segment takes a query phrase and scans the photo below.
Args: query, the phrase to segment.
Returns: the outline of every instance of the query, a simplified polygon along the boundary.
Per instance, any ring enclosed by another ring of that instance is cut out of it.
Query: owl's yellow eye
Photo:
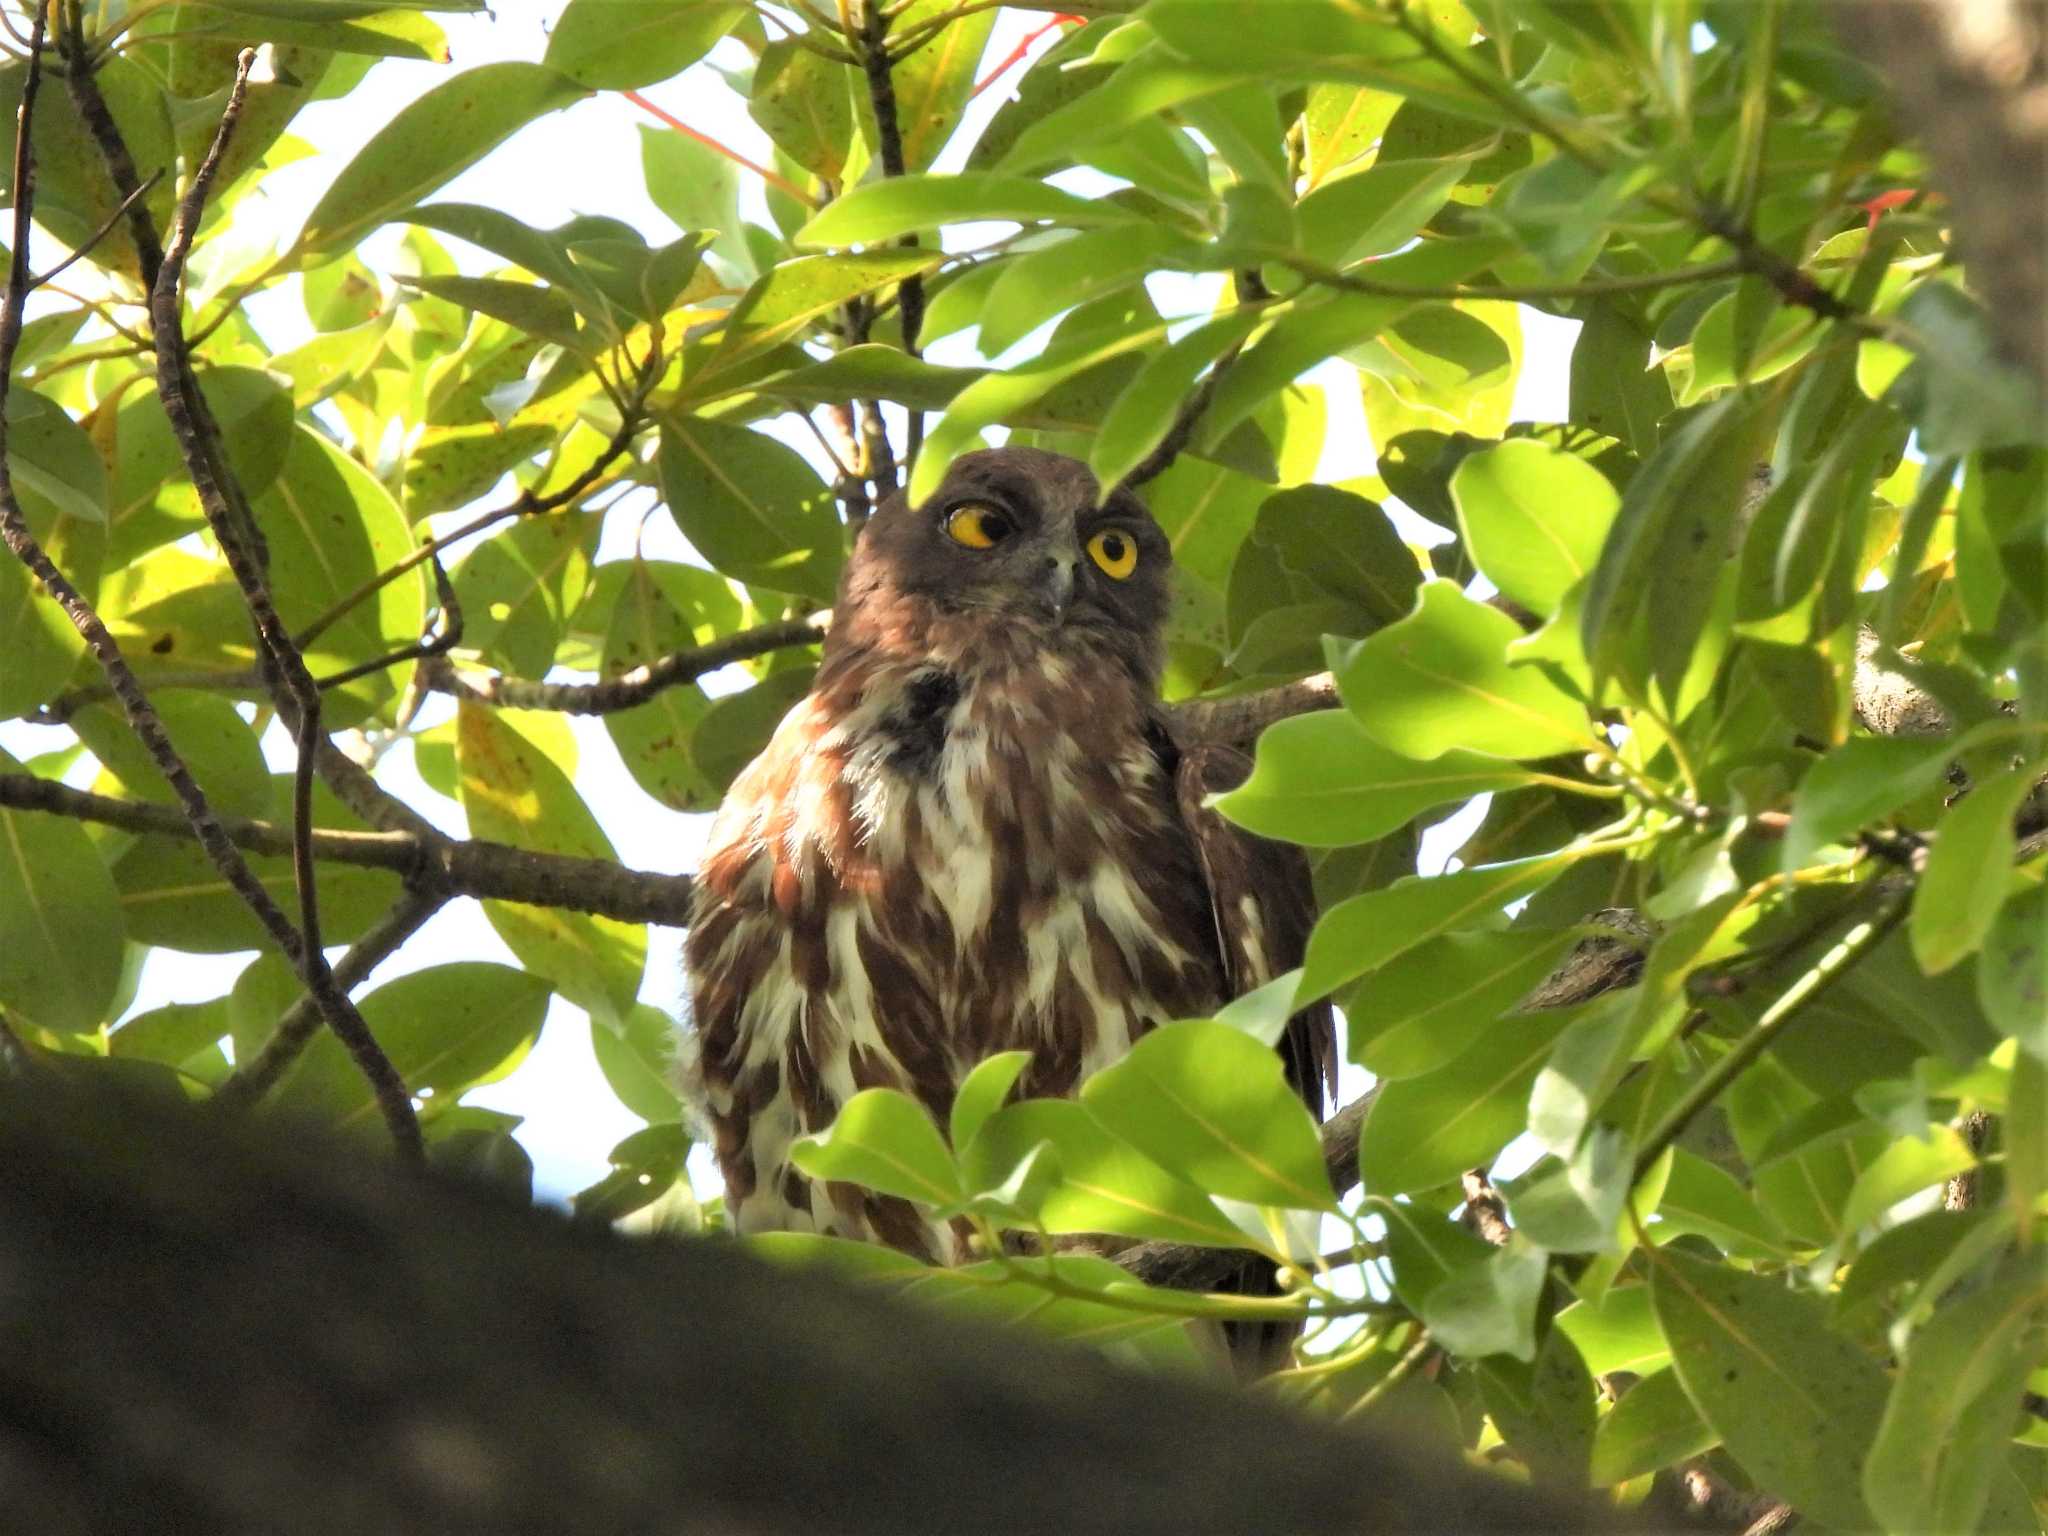
[[[989,549],[1013,531],[1012,521],[1001,512],[989,506],[969,503],[954,509],[945,520],[945,530],[956,543],[975,549]]]
[[[1137,542],[1129,534],[1113,529],[1097,532],[1088,542],[1087,550],[1092,560],[1106,574],[1116,581],[1126,580],[1134,573],[1138,562]]]

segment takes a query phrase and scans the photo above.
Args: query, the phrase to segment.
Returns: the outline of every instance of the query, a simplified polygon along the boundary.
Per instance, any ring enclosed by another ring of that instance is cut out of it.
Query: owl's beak
[[[1037,587],[1038,593],[1050,611],[1055,625],[1063,622],[1071,602],[1074,588],[1074,561],[1070,554],[1047,555]]]

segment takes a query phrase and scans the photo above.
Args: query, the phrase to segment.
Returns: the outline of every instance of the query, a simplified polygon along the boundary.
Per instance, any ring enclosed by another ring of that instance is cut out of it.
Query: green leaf
[[[644,125],[641,129],[643,173],[648,194],[659,210],[682,231],[717,231],[711,252],[744,280],[756,272],[759,267],[749,247],[738,208],[739,168],[721,153],[676,131]]]
[[[1002,1106],[1031,1059],[1029,1051],[1006,1051],[997,1053],[978,1063],[962,1082],[955,1095],[949,1118],[950,1137],[955,1150],[964,1150],[972,1142],[986,1120]]]
[[[1536,1358],[1535,1312],[1549,1270],[1545,1253],[1518,1236],[1478,1264],[1458,1269],[1430,1291],[1422,1306],[1422,1318],[1433,1338],[1453,1353],[1471,1360],[1500,1353],[1525,1362]]]
[[[441,83],[400,110],[343,169],[310,214],[295,249],[313,256],[345,248],[475,163],[526,124],[588,94],[586,87],[551,68],[514,61],[479,66]]]
[[[1648,1285],[1626,1285],[1609,1290],[1596,1302],[1579,1300],[1559,1313],[1555,1324],[1574,1339],[1590,1371],[1599,1376],[1621,1371],[1644,1373],[1658,1369],[1668,1361],[1669,1349],[1656,1321]]]
[[[1512,1011],[1551,971],[1577,936],[1574,930],[1517,929],[1500,931],[1454,932],[1418,945],[1376,970],[1349,996],[1345,1009],[1353,1058],[1380,1078],[1415,1077],[1445,1066]]]
[[[674,1022],[664,1011],[646,1004],[635,1003],[616,1028],[593,1016],[590,1021],[592,1051],[600,1070],[620,1102],[633,1113],[652,1122],[674,1120],[681,1112],[681,1104],[673,1082]]]
[[[854,141],[854,90],[865,90],[865,82],[854,75],[845,64],[827,58],[789,38],[776,38],[760,50],[748,103],[749,114],[785,155],[816,176],[834,183],[842,179]]]
[[[1686,1392],[1732,1456],[1762,1487],[1828,1527],[1862,1530],[1876,1525],[1860,1487],[1889,1383],[1880,1364],[1830,1328],[1826,1304],[1780,1280],[1740,1271],[1677,1252],[1664,1252],[1653,1267],[1651,1289],[1658,1320],[1672,1348],[1673,1366]]]
[[[765,395],[812,404],[839,402],[852,398],[879,398],[927,410],[944,410],[966,386],[988,375],[986,369],[937,366],[877,342],[845,349],[824,360],[754,382],[750,387]]]
[[[1228,818],[1262,835],[1323,848],[1373,841],[1402,826],[1423,810],[1483,793],[1520,787],[1530,781],[1528,773],[1501,759],[1455,750],[1421,762],[1388,751],[1370,736],[1348,710],[1324,710],[1279,721],[1260,735],[1252,775],[1237,789],[1218,797],[1214,803]]]
[[[1647,623],[1648,645],[1668,694],[1675,691],[1712,601],[1714,587],[1734,547],[1733,533],[1757,464],[1767,412],[1739,393],[1704,406],[1671,434],[1628,483],[1613,527],[1588,582],[1581,624],[1582,644],[1598,678],[1619,674],[1639,621]]]
[[[1454,1179],[1469,1168],[1486,1166],[1526,1124],[1529,1091],[1555,1040],[1572,1017],[1568,1011],[1511,1016],[1438,1071],[1386,1083],[1367,1119],[1361,1142],[1361,1168],[1366,1188],[1388,1194],[1425,1190]]]
[[[574,350],[590,350],[590,341],[578,328],[576,307],[567,297],[546,286],[502,279],[455,276],[400,276],[401,283],[475,312],[497,318],[535,338],[551,341]]]
[[[700,58],[748,12],[744,5],[706,0],[571,0],[554,24],[543,63],[592,91],[637,89],[670,78]]]
[[[1706,1452],[1718,1443],[1719,1437],[1704,1421],[1672,1369],[1664,1369],[1638,1380],[1600,1421],[1594,1436],[1590,1469],[1592,1484],[1605,1487],[1640,1477]]]
[[[906,168],[913,173],[928,169],[949,140],[974,89],[975,74],[996,19],[993,10],[963,15],[954,0],[912,0],[895,15],[890,26],[898,35],[943,16],[951,18],[934,39],[894,64],[891,74],[896,100],[898,126]],[[880,141],[873,123],[871,94],[863,88],[857,95],[864,135],[870,145]]]
[[[873,1088],[857,1093],[843,1105],[827,1131],[796,1139],[790,1150],[793,1162],[813,1179],[854,1182],[874,1190],[941,1207],[958,1203],[963,1197],[960,1172],[942,1136],[923,1106],[895,1089]]]
[[[0,807],[0,1005],[41,1027],[64,1033],[88,1033],[104,1023],[120,981],[125,934],[121,904],[105,863],[81,824],[65,817]],[[0,750],[0,771],[21,772],[22,764]]]
[[[715,810],[724,789],[699,770],[693,751],[694,738],[713,705],[695,682],[657,689],[644,703],[604,715],[606,731],[635,781],[651,797],[674,811]],[[600,668],[607,679],[652,664],[664,656],[712,637],[708,625],[703,632],[672,600],[671,591],[702,584],[724,594],[724,584],[699,568],[679,565],[658,572],[652,563],[635,557],[612,600]]]
[[[2038,774],[2031,770],[2006,773],[1979,784],[1945,813],[1914,894],[1908,929],[1914,956],[1924,973],[1939,974],[1965,959],[1983,944],[2005,900],[2009,882],[2000,875],[2012,866],[2015,844],[2013,820],[2019,805],[2028,795]]]
[[[414,549],[414,536],[384,485],[350,455],[308,426],[294,430],[282,472],[252,506],[269,544],[271,590],[280,616],[293,630],[302,629],[354,594]],[[384,584],[369,600],[357,603],[303,649],[316,677],[388,655],[417,641],[424,623],[426,579],[423,569]],[[323,692],[325,719],[331,729],[355,724],[409,681],[412,663],[403,663]]]
[[[1649,455],[1657,446],[1658,424],[1673,408],[1671,388],[1663,368],[1651,367],[1653,332],[1618,302],[1595,302],[1582,327],[1571,354],[1569,419],[1626,443],[1639,454]]]
[[[1471,163],[1462,158],[1441,161],[1413,160],[1381,163],[1318,187],[1301,200],[1297,211],[1300,249],[1325,266],[1339,268],[1401,248],[1436,215]]]
[[[1566,591],[1594,567],[1621,501],[1607,478],[1580,457],[1534,439],[1509,440],[1463,459],[1451,477],[1450,489],[1467,549],[1480,570],[1506,595],[1543,618],[1555,616]]]
[[[1412,758],[1430,760],[1458,747],[1511,759],[1529,759],[1585,749],[1594,739],[1583,708],[1535,668],[1509,666],[1505,647],[1523,633],[1510,616],[1466,596],[1452,581],[1434,580],[1424,583],[1416,613],[1352,646],[1335,669],[1340,693],[1365,729],[1389,749]]]
[[[1657,1240],[1692,1232],[1703,1236],[1733,1258],[1750,1260],[1785,1257],[1788,1242],[1776,1223],[1760,1208],[1755,1199],[1727,1171],[1681,1147],[1675,1148],[1662,1199],[1658,1204]]]
[[[2039,1060],[2048,1061],[2048,945],[2041,936],[2048,930],[2048,885],[2040,885],[2006,902],[1987,937],[1977,968],[1977,994],[1985,1014],[1999,1030],[2018,1039],[2022,1048]]]
[[[814,216],[795,236],[796,245],[814,248],[873,245],[911,233],[955,223],[1001,220],[1028,224],[1043,221],[1078,227],[1136,223],[1136,215],[1108,200],[1081,198],[1031,178],[975,173],[952,175],[915,175],[876,181],[853,189]]]
[[[760,433],[696,417],[671,415],[663,419],[658,465],[668,511],[691,544],[720,572],[746,582],[808,597],[824,605],[832,602],[842,555],[842,535],[830,491],[795,451]]]
[[[1579,1491],[1587,1485],[1596,1421],[1597,1388],[1571,1338],[1560,1330],[1552,1329],[1545,1334],[1532,1362],[1525,1363],[1497,1354],[1481,1363],[1477,1375],[1482,1400],[1503,1438],[1539,1484]]]
[[[2030,1372],[2041,1362],[2048,1318],[2048,1251],[2037,1246],[2011,1258],[1988,1284],[1947,1304],[1912,1334],[1863,1473],[1863,1493],[1889,1533],[1976,1530],[1997,1477],[2004,1473],[2015,1408]]]
[[[1498,918],[1503,908],[1548,882],[1567,862],[1554,855],[1468,869],[1430,877],[1411,877],[1349,899],[1324,913],[1310,937],[1299,1000],[1321,997],[1429,941],[1462,929],[1481,927]]]
[[[1063,1100],[1028,1100],[993,1112],[961,1155],[965,1187],[977,1190],[998,1187],[1040,1143],[1049,1143],[1060,1171],[1060,1182],[1046,1194],[1038,1216],[1048,1232],[1111,1232],[1129,1236],[1228,1247],[1245,1246],[1245,1236],[1197,1188],[1165,1170],[1130,1144],[1110,1134],[1081,1103]]]
[[[692,1143],[686,1130],[677,1122],[652,1124],[621,1139],[607,1156],[612,1172],[572,1197],[571,1207],[577,1220],[610,1224],[656,1203],[679,1184],[687,1186],[686,1159]]]
[[[473,961],[434,966],[387,982],[359,1000],[362,1016],[413,1095],[453,1095],[510,1074],[538,1038],[551,994],[546,981],[512,967]],[[267,1102],[276,1112],[304,1116],[346,1128],[379,1125],[375,1096],[359,1068],[331,1032],[319,1033]]]
[[[149,834],[138,838],[112,864],[130,940],[201,954],[220,954],[271,947],[268,933],[194,840]],[[385,913],[400,894],[399,879],[389,871],[325,863],[318,871],[323,937],[329,943],[349,943]],[[297,912],[297,887],[290,857],[249,855],[246,862],[259,883],[288,914]],[[313,822],[317,828],[359,832],[370,830],[321,784],[315,785]],[[273,774],[265,819],[290,824],[291,776]]]
[[[461,799],[473,835],[542,852],[617,862],[617,855],[567,776],[508,721],[485,706],[463,700],[456,716]],[[570,1000],[608,1021],[623,1020],[633,1007],[643,972],[647,936],[643,926],[573,911],[499,901],[484,902],[485,916],[517,957]]]
[[[1863,829],[1877,827],[1884,815],[1939,785],[1957,748],[1953,741],[1899,737],[1856,738],[1824,756],[1807,771],[1793,798],[1790,823],[1782,843],[1782,868],[1789,873],[1807,866],[1824,846],[1846,840]]]
[[[151,700],[175,749],[217,812],[261,819],[271,809],[271,778],[257,735],[230,700],[216,695],[182,691],[160,691]],[[162,804],[176,803],[176,795],[121,710],[113,704],[94,704],[77,711],[71,722],[81,740],[118,782],[125,795]]]
[[[1949,1125],[1928,1125],[1924,1139],[1910,1136],[1891,1142],[1859,1175],[1838,1217],[1843,1230],[1852,1231],[1872,1223],[1908,1196],[1952,1177],[1976,1165],[1977,1159],[1959,1132]]]
[[[687,381],[692,396],[704,394],[706,382],[739,361],[802,339],[811,326],[834,315],[850,300],[931,271],[944,259],[943,253],[891,249],[854,254],[802,257],[780,264],[762,276],[734,308],[726,324],[720,350],[702,372]]]
[[[512,675],[539,680],[554,666],[571,614],[586,592],[600,520],[562,512],[552,516],[523,518],[470,551],[453,573],[453,584],[465,617],[463,647]]]
[[[1081,1100],[1107,1129],[1206,1192],[1248,1202],[1314,1210],[1335,1208],[1316,1128],[1298,1092],[1286,1080],[1284,1064],[1276,1051],[1229,1025],[1202,1020],[1167,1024],[1143,1036],[1124,1059],[1092,1076],[1083,1086]]]
[[[1547,1161],[1518,1183],[1510,1196],[1510,1210],[1517,1228],[1533,1242],[1551,1252],[1578,1253],[1613,1251],[1619,1246],[1616,1233],[1631,1183],[1633,1148],[1627,1138],[1610,1126],[1594,1125],[1581,1144],[1559,1164]]]
[[[27,525],[47,554],[90,602],[98,589],[107,541],[105,471],[93,443],[59,406],[26,390],[14,389],[6,399],[8,463]],[[49,701],[69,682],[85,644],[66,614],[10,552],[0,567],[0,718],[14,717]]]
[[[1260,507],[1252,538],[1274,556],[1301,596],[1332,599],[1354,609],[1345,633],[1364,634],[1401,619],[1412,610],[1423,573],[1414,555],[1377,502],[1335,486],[1308,484],[1267,495]]]

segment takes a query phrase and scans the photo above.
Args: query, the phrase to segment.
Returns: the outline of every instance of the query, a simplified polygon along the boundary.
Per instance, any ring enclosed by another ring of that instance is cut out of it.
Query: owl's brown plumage
[[[1106,498],[1080,462],[1034,449],[1008,448],[965,455],[922,507],[892,497],[868,522],[845,572],[816,684],[731,788],[702,858],[686,952],[691,1008],[685,1074],[713,1129],[732,1222],[742,1232],[795,1228],[876,1240],[943,1262],[957,1258],[956,1236],[903,1202],[842,1185],[812,1185],[788,1162],[791,1142],[826,1125],[857,1090],[884,1085],[912,1093],[945,1125],[957,1085],[981,1059],[1011,1048],[1033,1053],[1021,1092],[1064,1096],[1158,1022],[1209,1015],[1234,996],[1299,963],[1311,919],[1306,866],[1297,851],[1227,826],[1200,802],[1243,776],[1243,756],[1217,747],[1181,753],[1164,727],[1156,696],[1171,563],[1167,538],[1128,490]],[[1282,1046],[1294,1081],[1318,1113],[1335,1058],[1327,1006],[1295,1019]]]

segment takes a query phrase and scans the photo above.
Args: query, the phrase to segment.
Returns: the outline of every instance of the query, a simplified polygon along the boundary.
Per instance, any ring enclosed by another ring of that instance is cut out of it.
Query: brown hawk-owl
[[[915,1095],[944,1127],[958,1083],[989,1054],[1018,1048],[1033,1054],[1018,1091],[1027,1096],[1065,1096],[1159,1022],[1204,1015],[1300,961],[1312,917],[1306,865],[1297,850],[1243,833],[1202,807],[1207,794],[1241,781],[1246,760],[1228,748],[1180,749],[1166,728],[1157,695],[1171,560],[1167,537],[1128,489],[1103,497],[1085,464],[1041,450],[1008,448],[964,455],[921,507],[894,496],[866,523],[844,573],[817,681],[730,790],[705,847],[685,950],[691,1009],[683,1075],[712,1128],[732,1225],[741,1232],[804,1229],[883,1242],[941,1263],[959,1259],[961,1235],[900,1200],[804,1178],[789,1160],[794,1139],[825,1127],[859,1089],[889,1086]],[[1318,1115],[1334,1078],[1333,1024],[1326,1004],[1296,1017],[1281,1044],[1291,1079]]]

